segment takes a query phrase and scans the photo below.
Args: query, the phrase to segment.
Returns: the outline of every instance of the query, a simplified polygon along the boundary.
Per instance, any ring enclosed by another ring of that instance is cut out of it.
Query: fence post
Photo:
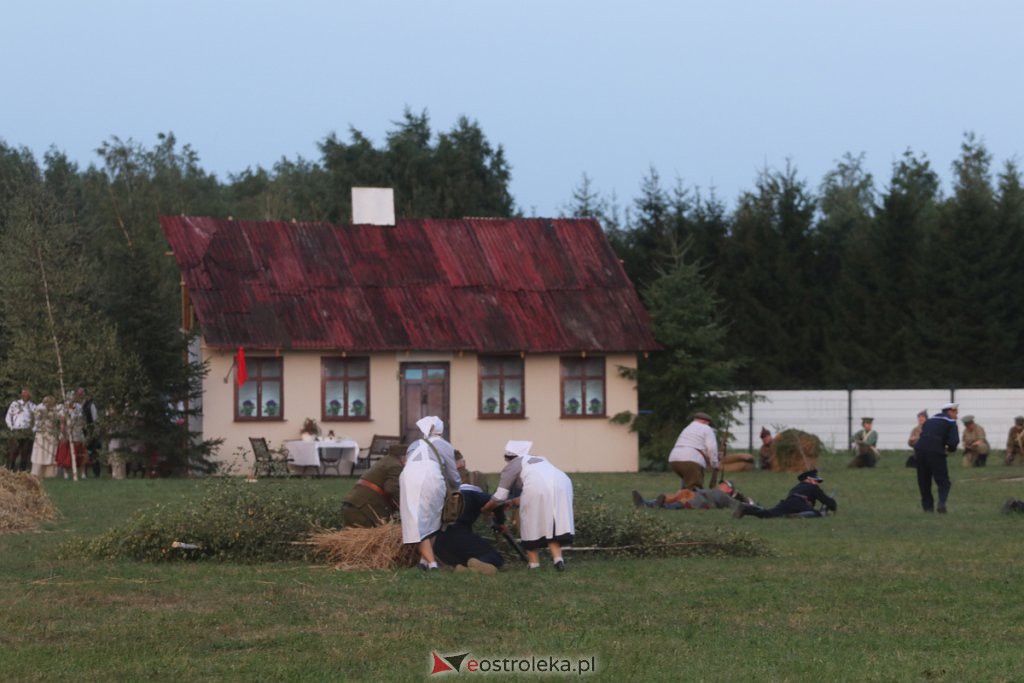
[[[748,389],[748,435],[749,439],[748,450],[753,451],[753,446],[754,419],[753,408],[753,396],[754,394],[752,389]]]
[[[956,386],[952,384],[951,384],[949,388],[950,390],[950,403],[951,403],[955,402],[955,398]]]
[[[853,386],[849,384],[847,388],[848,396],[848,408],[847,423],[848,429],[847,440],[845,445],[847,448],[852,441],[853,411],[852,407],[853,391]]]

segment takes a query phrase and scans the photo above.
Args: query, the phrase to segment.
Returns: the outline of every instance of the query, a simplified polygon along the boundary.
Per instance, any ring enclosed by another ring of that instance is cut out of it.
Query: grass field
[[[151,503],[197,495],[204,482],[195,480],[47,482],[46,488],[64,516],[38,533],[0,536],[0,680],[416,680],[430,677],[431,653],[469,653],[476,659],[538,655],[596,659],[598,680],[814,681],[1008,681],[1024,679],[1024,517],[999,514],[1004,499],[1024,495],[1024,469],[997,466],[967,471],[955,466],[949,516],[921,514],[913,472],[902,467],[905,455],[889,454],[877,470],[846,470],[845,457],[831,456],[823,465],[826,491],[838,486],[839,515],[819,520],[732,520],[727,511],[649,511],[683,527],[745,529],[765,540],[773,555],[754,559],[720,558],[641,560],[570,560],[566,574],[513,568],[497,577],[416,571],[348,573],[299,562],[257,565],[108,563],[58,559],[58,547],[68,538],[99,533]],[[636,488],[649,495],[672,488],[677,480],[669,474],[574,475],[629,509],[629,490]],[[739,488],[763,503],[773,503],[796,481],[792,475],[753,472],[734,476]],[[257,486],[311,487],[338,501],[352,480],[261,481]]]

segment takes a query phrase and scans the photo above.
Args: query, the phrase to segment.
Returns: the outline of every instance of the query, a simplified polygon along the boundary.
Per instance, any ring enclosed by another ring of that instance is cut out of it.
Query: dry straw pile
[[[40,522],[56,518],[57,511],[39,483],[38,479],[25,472],[17,473],[4,469],[0,469],[0,533],[10,533],[35,530]]]
[[[823,451],[823,444],[817,436],[795,429],[787,429],[775,436],[772,446],[774,453],[772,464],[772,471],[799,472],[817,468],[819,459]]]
[[[334,564],[338,569],[353,570],[391,569],[415,566],[419,556],[415,544],[403,545],[400,522],[388,521],[379,526],[368,528],[351,527],[338,530],[324,530],[314,533],[309,539],[316,553]]]

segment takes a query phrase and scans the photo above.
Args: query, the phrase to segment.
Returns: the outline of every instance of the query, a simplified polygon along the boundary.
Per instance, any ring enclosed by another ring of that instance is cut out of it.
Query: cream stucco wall
[[[560,418],[559,355],[527,355],[525,365],[526,410],[524,419],[487,420],[477,418],[478,367],[476,354],[379,353],[370,355],[370,421],[321,423],[321,428],[356,440],[362,447],[369,444],[374,434],[399,434],[399,363],[439,360],[450,363],[450,426],[452,443],[466,455],[470,468],[492,473],[501,470],[504,443],[511,438],[534,441],[533,452],[547,457],[562,470],[603,472],[634,471],[638,470],[638,437],[624,425],[611,424],[607,418]],[[234,386],[233,353],[203,347],[202,356],[211,366],[204,383],[203,437],[224,439],[216,458],[226,463],[234,462],[242,473],[246,465],[236,454],[241,448],[248,455],[250,468],[252,459],[248,438],[263,436],[275,447],[285,440],[297,438],[304,419],[310,416],[320,421],[320,374],[322,352],[284,352],[284,421],[236,422],[233,416]],[[617,366],[636,367],[635,354],[610,354],[606,356],[606,409],[608,417],[623,411],[637,412],[637,396],[634,382],[620,377]]]

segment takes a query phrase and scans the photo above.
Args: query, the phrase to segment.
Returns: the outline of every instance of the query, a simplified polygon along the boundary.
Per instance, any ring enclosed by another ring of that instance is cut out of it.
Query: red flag
[[[236,357],[236,380],[238,385],[241,386],[247,381],[248,377],[246,366],[244,347],[239,347]]]

